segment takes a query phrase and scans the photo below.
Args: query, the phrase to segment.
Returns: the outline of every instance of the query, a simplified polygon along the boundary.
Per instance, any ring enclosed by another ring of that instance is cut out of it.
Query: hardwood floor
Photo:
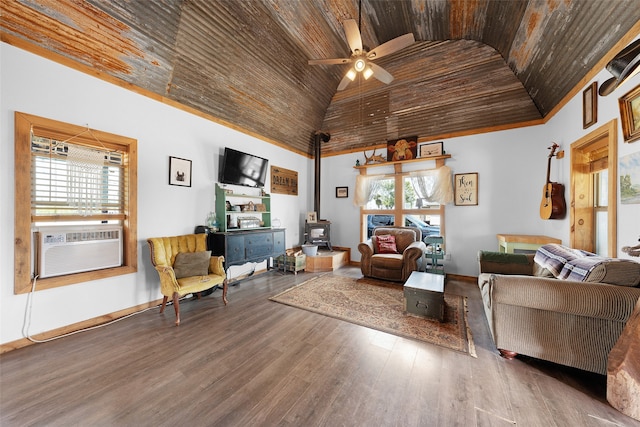
[[[482,309],[478,287],[473,283],[449,280],[445,292],[468,295],[469,318],[478,357],[395,336],[269,301],[268,297],[317,275],[312,273],[284,274],[272,272],[254,277],[229,288],[229,306],[222,305],[221,290],[198,301],[189,299],[181,303],[182,325],[175,327],[172,309],[159,316],[157,308],[97,330],[85,332],[48,343],[18,349],[0,356],[0,426],[144,426],[149,425],[288,426],[640,426],[638,422],[618,412],[606,402],[606,377],[524,357],[510,361],[500,358],[493,345]],[[347,267],[330,274],[360,276],[359,269]]]

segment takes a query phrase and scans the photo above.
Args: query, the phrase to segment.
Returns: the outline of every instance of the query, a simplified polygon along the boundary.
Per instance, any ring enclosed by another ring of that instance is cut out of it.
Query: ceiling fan
[[[392,75],[381,67],[371,61],[396,52],[414,43],[415,39],[412,33],[405,34],[386,42],[370,51],[363,48],[359,27],[354,19],[345,20],[343,24],[347,41],[351,51],[351,58],[323,59],[317,59],[309,60],[309,65],[322,65],[353,64],[338,86],[337,91],[345,89],[350,81],[354,81],[358,73],[362,73],[362,75],[366,80],[372,76],[384,83],[389,84],[394,79]]]

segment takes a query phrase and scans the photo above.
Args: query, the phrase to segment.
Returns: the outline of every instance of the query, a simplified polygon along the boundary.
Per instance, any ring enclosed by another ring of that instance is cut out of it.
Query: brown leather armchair
[[[373,229],[372,237],[368,240],[359,244],[358,249],[361,254],[360,267],[364,276],[387,280],[405,282],[413,271],[419,271],[422,267],[426,245],[422,241],[421,230],[414,227],[392,226],[382,226]],[[379,253],[376,242],[377,236],[394,235],[397,253]]]

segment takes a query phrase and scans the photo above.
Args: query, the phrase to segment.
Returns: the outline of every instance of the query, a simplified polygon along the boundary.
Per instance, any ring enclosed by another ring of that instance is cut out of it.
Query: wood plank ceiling
[[[372,48],[405,33],[413,33],[417,43],[403,50],[375,61],[396,77],[388,86],[372,78],[366,81],[357,79],[341,92],[335,91],[348,65],[309,66],[308,59],[349,57],[342,21],[359,18],[359,0],[19,0],[2,2],[2,38],[5,42],[33,47],[83,65],[157,97],[166,99],[270,142],[312,156],[314,131],[321,130],[332,133],[331,141],[323,145],[323,155],[367,148],[403,136],[417,135],[423,139],[468,133],[488,128],[511,127],[540,120],[552,112],[585,77],[640,20],[639,0],[362,0],[361,29],[364,46]]]

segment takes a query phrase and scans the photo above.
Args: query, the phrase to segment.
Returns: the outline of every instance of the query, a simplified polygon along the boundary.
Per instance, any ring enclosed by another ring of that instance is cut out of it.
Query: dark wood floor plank
[[[581,425],[590,426],[640,426],[638,422],[616,411],[606,401],[606,377],[524,357],[509,361],[499,357],[491,339],[477,286],[467,281],[447,280],[447,292],[466,296],[477,358],[432,345],[395,336],[270,301],[269,297],[323,273],[272,273],[260,274],[229,288],[229,306],[222,303],[220,290],[198,300],[187,298],[181,302],[182,325],[175,327],[172,308],[160,315],[157,307],[109,326],[9,352],[0,356],[0,426],[44,425],[48,426],[103,425],[354,426],[388,425],[407,426],[549,426]],[[329,274],[360,278],[359,268],[344,268]]]

